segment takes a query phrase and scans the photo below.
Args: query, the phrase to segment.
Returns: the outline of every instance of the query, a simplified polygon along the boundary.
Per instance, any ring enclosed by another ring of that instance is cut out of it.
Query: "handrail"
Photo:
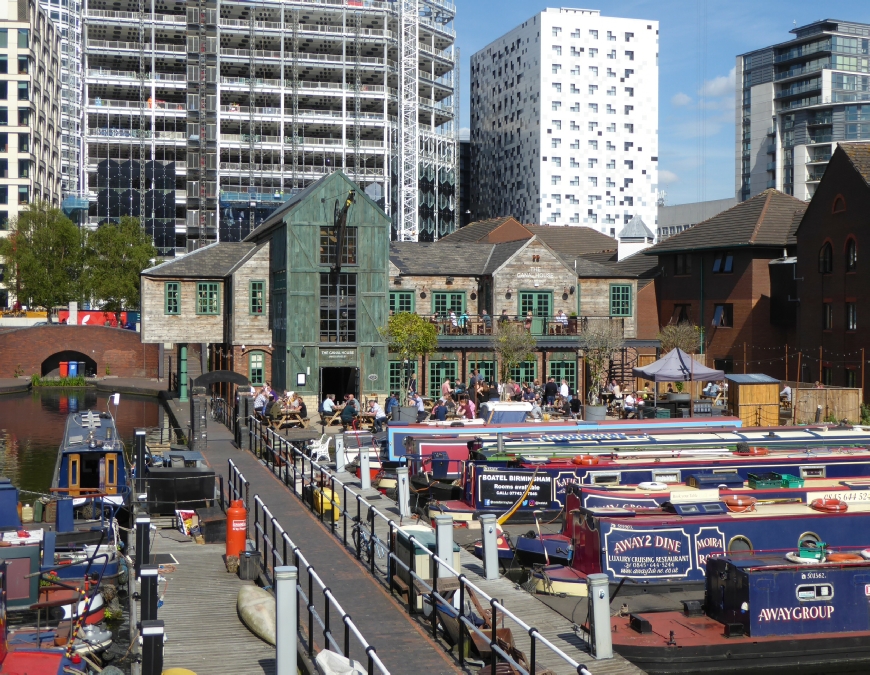
[[[547,639],[534,627],[526,623],[472,582],[459,570],[454,569],[451,561],[444,561],[409,533],[411,557],[406,564],[396,553],[395,543],[400,524],[368,502],[361,494],[351,489],[327,469],[311,459],[284,438],[252,416],[247,419],[248,432],[247,447],[300,498],[314,508],[313,499],[309,502],[304,497],[305,486],[320,493],[320,520],[324,522],[325,512],[339,509],[344,522],[341,534],[334,530],[348,548],[348,519],[356,520],[360,527],[368,527],[369,557],[370,572],[378,579],[375,562],[377,546],[388,549],[386,583],[392,593],[394,564],[401,566],[443,606],[442,610],[450,613],[468,628],[489,641],[493,654],[510,663],[524,675],[530,675],[530,671],[514,661],[498,644],[494,627],[490,636],[485,635],[471,619],[465,609],[465,594],[470,591],[487,602],[492,610],[492,627],[496,626],[497,613],[514,621],[531,639],[529,664],[534,664],[539,643],[580,673],[587,672],[584,666],[573,659]],[[439,573],[442,568],[459,579],[460,609],[456,610],[437,590]],[[416,546],[429,557],[433,577],[432,586],[415,572],[413,552]],[[375,533],[375,518],[380,518],[388,525],[390,542],[383,542]],[[417,593],[413,581],[408,586],[408,613],[415,614]],[[437,638],[437,612],[433,600],[431,617],[433,638]],[[460,665],[466,664],[463,650],[464,632],[460,631],[459,657]],[[352,515],[347,509],[349,494],[356,503],[356,516]],[[361,556],[361,540],[357,538],[354,545],[357,558]],[[326,496],[320,486],[329,484],[332,496]],[[334,496],[340,488],[342,499],[337,503]],[[363,504],[367,510],[365,523],[362,512]],[[493,657],[493,674],[498,659]]]

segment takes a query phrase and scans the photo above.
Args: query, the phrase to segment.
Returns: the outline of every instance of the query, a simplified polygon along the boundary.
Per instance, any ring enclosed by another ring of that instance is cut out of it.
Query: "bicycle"
[[[352,518],[353,523],[352,530],[352,540],[359,557],[366,563],[371,562],[371,555],[373,549],[375,554],[375,567],[380,571],[385,574],[387,570],[386,560],[389,552],[387,547],[380,539],[369,532],[358,516]]]
[[[223,421],[226,415],[226,405],[224,399],[220,397],[214,397],[211,401],[211,416],[213,420],[219,421]]]

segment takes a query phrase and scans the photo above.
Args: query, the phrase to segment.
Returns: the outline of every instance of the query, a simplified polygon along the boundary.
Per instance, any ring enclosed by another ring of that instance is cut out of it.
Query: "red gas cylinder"
[[[227,510],[226,539],[226,557],[232,556],[239,557],[241,553],[245,551],[246,543],[246,529],[247,513],[242,500],[236,500],[231,502],[230,506]]]

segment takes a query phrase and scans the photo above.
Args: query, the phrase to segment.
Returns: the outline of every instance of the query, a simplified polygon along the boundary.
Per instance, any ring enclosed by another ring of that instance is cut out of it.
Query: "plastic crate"
[[[804,479],[798,477],[793,475],[787,474],[781,474],[781,486],[785,488],[800,488],[804,487]]]
[[[666,408],[655,408],[655,418],[666,419],[671,417],[670,409]]]
[[[770,472],[770,473],[755,474],[751,473],[748,474],[748,483],[750,488],[755,489],[760,489],[777,488],[782,486],[782,479],[780,474]]]

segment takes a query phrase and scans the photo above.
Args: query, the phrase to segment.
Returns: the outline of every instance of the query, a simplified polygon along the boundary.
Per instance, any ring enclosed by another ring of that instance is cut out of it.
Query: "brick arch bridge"
[[[63,352],[73,352],[83,355],[95,363],[97,377],[105,377],[107,367],[110,375],[119,377],[156,378],[158,366],[158,344],[141,344],[140,334],[129,330],[99,326],[50,324],[28,327],[0,328],[0,378],[10,378],[15,376],[17,369],[21,377],[29,378],[33,373],[40,374],[46,372],[43,367],[54,366],[55,361],[68,359],[56,357]]]

